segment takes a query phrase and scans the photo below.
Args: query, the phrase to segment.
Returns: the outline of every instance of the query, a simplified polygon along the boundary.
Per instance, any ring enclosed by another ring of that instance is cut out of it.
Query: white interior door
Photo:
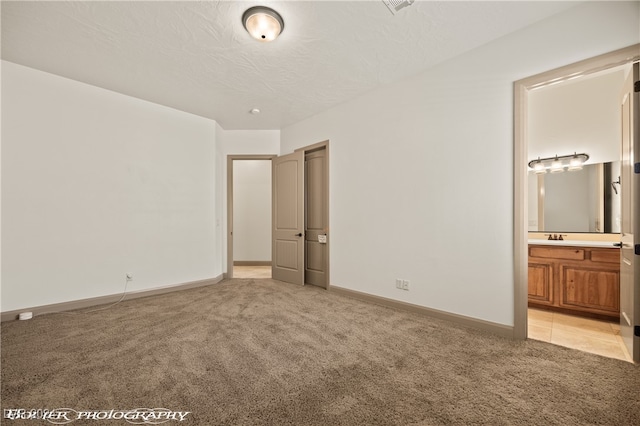
[[[636,147],[640,146],[636,141],[640,134],[638,130],[640,118],[638,116],[639,92],[634,90],[634,83],[639,84],[639,64],[635,63],[626,81],[621,97],[622,127],[622,145],[621,200],[622,204],[621,219],[621,266],[620,277],[621,335],[629,352],[636,363],[640,362],[640,337],[635,331],[640,323],[640,272],[636,260],[640,254],[640,188],[640,153]]]
[[[304,279],[304,151],[300,151],[272,159],[273,232],[272,261],[272,278],[278,280],[303,285]]]

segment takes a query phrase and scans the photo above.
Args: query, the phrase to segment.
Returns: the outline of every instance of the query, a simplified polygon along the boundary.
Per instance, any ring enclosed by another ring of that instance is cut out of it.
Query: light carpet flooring
[[[557,313],[535,309],[529,309],[528,320],[528,338],[611,358],[633,362],[621,338],[619,324]],[[234,278],[241,278],[266,279],[271,278],[271,266],[234,266]]]
[[[190,412],[184,425],[381,426],[499,425],[530,426],[640,425],[640,375],[636,365],[533,340],[515,341],[428,317],[359,301],[310,286],[298,286],[269,279],[233,279],[209,286],[125,301],[103,310],[37,316],[30,320],[1,323],[1,408],[68,408],[78,410],[127,410],[140,406]],[[127,425],[125,421],[78,421],[71,425]],[[38,421],[2,421],[14,425],[50,424]]]
[[[529,338],[591,353],[603,356],[633,362],[620,335],[620,328],[619,324],[535,309],[528,309],[528,334]]]

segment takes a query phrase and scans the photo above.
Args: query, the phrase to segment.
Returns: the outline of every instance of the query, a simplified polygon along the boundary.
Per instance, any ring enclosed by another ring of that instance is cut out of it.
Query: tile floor
[[[234,266],[233,270],[233,274],[234,278],[260,278],[265,279],[271,278],[271,266]]]
[[[571,348],[631,362],[631,359],[622,341],[619,324],[535,309],[528,309],[528,334],[529,338]],[[234,278],[271,278],[271,266],[234,266]]]
[[[529,338],[608,357],[632,362],[620,335],[620,328],[619,324],[535,309],[528,309],[528,334]]]

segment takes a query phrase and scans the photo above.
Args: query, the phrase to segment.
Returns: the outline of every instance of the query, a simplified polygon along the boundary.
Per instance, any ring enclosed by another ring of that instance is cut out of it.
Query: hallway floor
[[[530,308],[528,312],[528,334],[529,338],[608,357],[632,362],[621,337],[619,324],[574,316]]]
[[[233,273],[234,278],[250,278],[267,279],[271,278],[271,266],[235,266],[234,264]]]

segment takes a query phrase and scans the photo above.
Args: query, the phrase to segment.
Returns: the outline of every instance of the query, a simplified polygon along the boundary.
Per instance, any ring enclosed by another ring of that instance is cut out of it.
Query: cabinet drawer
[[[530,256],[534,257],[543,258],[570,259],[568,260],[584,260],[585,256],[585,252],[584,249],[578,249],[566,247],[547,247],[537,246],[530,248]]]
[[[607,249],[603,250],[591,250],[591,262],[613,263],[617,264],[620,263],[620,253],[618,249]]]

